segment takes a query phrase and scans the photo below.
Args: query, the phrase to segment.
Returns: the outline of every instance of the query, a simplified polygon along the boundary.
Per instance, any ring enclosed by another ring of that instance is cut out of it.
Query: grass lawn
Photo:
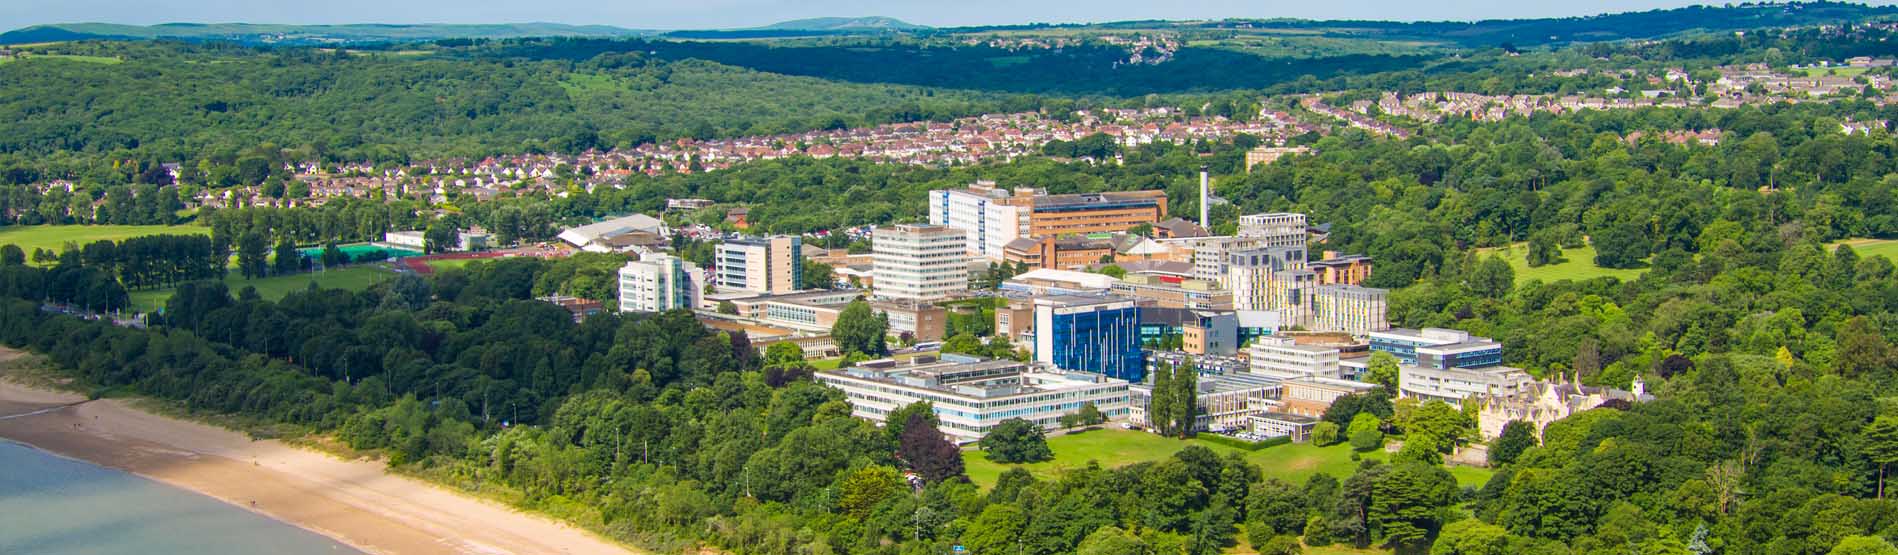
[[[1507,247],[1479,249],[1478,256],[1500,255],[1514,268],[1516,282],[1520,285],[1536,278],[1548,283],[1565,279],[1580,281],[1600,277],[1615,277],[1625,281],[1636,279],[1646,269],[1613,269],[1596,266],[1593,261],[1597,251],[1591,246],[1563,250],[1564,262],[1531,268],[1527,262],[1527,243],[1517,243]]]
[[[456,269],[463,268],[472,263],[485,261],[487,259],[439,259],[437,260],[430,260],[423,262],[428,266],[438,271],[450,269]]]
[[[394,276],[393,272],[381,264],[371,264],[326,271],[319,273],[309,273],[251,279],[245,279],[235,272],[228,274],[225,281],[233,296],[247,286],[255,287],[263,299],[277,301],[291,292],[303,290],[313,279],[323,289],[335,289],[361,290]],[[173,293],[173,289],[139,290],[129,294],[133,310],[148,312],[160,309]]]
[[[1850,239],[1832,243],[1827,246],[1834,249],[1840,245],[1850,245],[1861,259],[1873,256],[1884,256],[1898,263],[1898,240],[1886,239]]]
[[[16,244],[29,254],[37,247],[57,252],[63,248],[65,243],[72,242],[81,245],[102,239],[118,241],[137,236],[165,234],[209,234],[211,228],[193,225],[164,226],[160,225],[44,225],[40,226],[18,226],[0,227],[0,244]]]
[[[1351,449],[1345,444],[1321,447],[1303,443],[1277,446],[1249,452],[1201,440],[1181,440],[1162,437],[1141,431],[1106,428],[1098,430],[1054,437],[1047,440],[1056,457],[1050,461],[1020,465],[1005,465],[988,461],[979,450],[968,450],[963,453],[967,475],[979,486],[991,487],[1002,473],[1012,466],[1021,466],[1039,478],[1053,479],[1066,470],[1084,467],[1092,459],[1106,468],[1139,462],[1161,460],[1189,445],[1201,445],[1221,454],[1239,452],[1263,470],[1265,476],[1297,484],[1322,471],[1342,480],[1354,472],[1359,462],[1351,461]],[[1490,471],[1486,469],[1451,466],[1450,471],[1460,484],[1479,486],[1489,479]],[[1380,450],[1363,454],[1363,458],[1383,460],[1388,455]]]

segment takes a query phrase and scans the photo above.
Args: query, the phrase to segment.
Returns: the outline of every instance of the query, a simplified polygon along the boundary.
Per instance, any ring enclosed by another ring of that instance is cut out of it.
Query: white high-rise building
[[[1032,207],[1003,202],[1010,196],[1008,191],[996,188],[990,183],[979,183],[972,188],[930,191],[928,212],[929,224],[955,228],[965,233],[965,250],[977,256],[999,261],[1003,255],[1003,246],[1016,239],[1027,236]]]
[[[802,263],[801,238],[796,236],[775,236],[759,238],[738,238],[725,241],[716,247],[716,283],[721,287],[770,294],[786,294],[797,290],[802,277]]]
[[[696,287],[684,261],[664,253],[656,253],[641,260],[629,262],[619,270],[619,311],[624,312],[659,312],[692,307]]]
[[[872,242],[874,294],[879,298],[912,301],[931,301],[956,295],[967,290],[969,282],[969,257],[965,249],[965,235],[962,230],[945,226],[908,224],[875,229]]]
[[[1297,247],[1302,251],[1306,245],[1307,218],[1303,213],[1264,213],[1240,216],[1238,230],[1239,236],[1257,238],[1261,240],[1266,247]]]

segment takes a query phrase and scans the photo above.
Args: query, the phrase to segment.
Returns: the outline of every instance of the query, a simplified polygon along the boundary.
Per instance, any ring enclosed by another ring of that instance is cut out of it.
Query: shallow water
[[[316,555],[359,554],[356,550],[322,536],[204,496],[116,470],[56,456],[19,444],[0,440],[0,554],[73,555],[137,554],[160,555],[246,555],[253,554]]]

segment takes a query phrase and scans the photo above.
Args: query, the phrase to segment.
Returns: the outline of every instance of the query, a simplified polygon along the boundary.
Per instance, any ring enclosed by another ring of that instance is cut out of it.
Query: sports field
[[[1066,470],[1085,467],[1089,461],[1097,461],[1104,467],[1114,467],[1138,462],[1162,460],[1188,445],[1204,446],[1221,455],[1232,452],[1243,453],[1249,461],[1260,466],[1265,476],[1297,484],[1320,472],[1342,479],[1353,473],[1359,463],[1351,459],[1351,449],[1345,444],[1321,447],[1300,443],[1275,446],[1249,452],[1199,439],[1185,440],[1166,438],[1142,431],[1106,428],[1049,438],[1048,442],[1056,457],[1051,461],[1019,465],[1005,465],[988,461],[980,450],[968,450],[963,453],[966,472],[973,482],[983,487],[991,487],[1003,471],[1015,466],[1020,466],[1040,478],[1053,479]],[[1449,467],[1461,485],[1481,486],[1492,473],[1487,469],[1464,467]],[[1362,458],[1384,460],[1388,455],[1381,450],[1361,454]]]
[[[382,264],[366,264],[318,272],[250,279],[245,279],[234,271],[227,275],[225,281],[233,297],[246,286],[254,287],[263,299],[275,301],[294,291],[304,290],[314,280],[321,289],[336,289],[362,290],[393,277],[395,273]],[[133,291],[129,295],[133,310],[149,312],[160,309],[173,293],[173,289]]]
[[[119,241],[138,236],[168,234],[195,234],[208,235],[211,230],[207,227],[192,225],[163,226],[159,225],[44,225],[40,226],[16,226],[0,227],[0,245],[13,244],[20,246],[28,255],[38,248],[57,252],[63,249],[65,244],[69,242],[80,245],[99,240]]]

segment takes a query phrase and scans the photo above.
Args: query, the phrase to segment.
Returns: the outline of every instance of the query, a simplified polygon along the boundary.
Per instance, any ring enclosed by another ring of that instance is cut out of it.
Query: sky
[[[1137,19],[1184,19],[1285,17],[1315,19],[1458,20],[1559,17],[1666,8],[1702,3],[1684,0],[1325,0],[669,0],[0,0],[0,31],[44,23],[97,22],[141,24],[172,22],[229,22],[319,24],[360,23],[471,23],[548,22],[609,25],[642,29],[706,29],[752,27],[790,19],[831,16],[887,16],[931,26],[1118,21]]]

